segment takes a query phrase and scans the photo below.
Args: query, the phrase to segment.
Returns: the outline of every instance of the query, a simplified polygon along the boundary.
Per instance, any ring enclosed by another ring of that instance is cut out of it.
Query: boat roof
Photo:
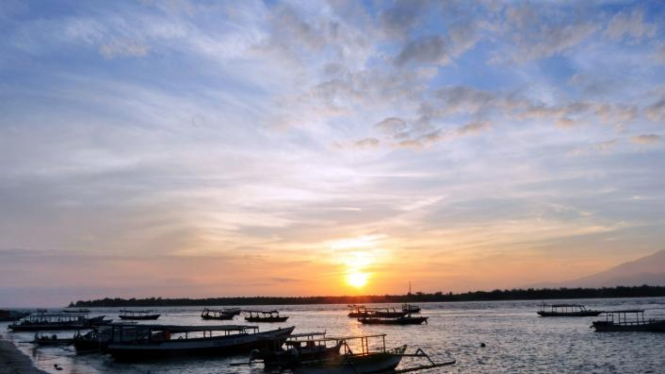
[[[578,304],[541,304],[545,306],[558,307],[584,307],[584,305]]]
[[[129,324],[112,324],[113,327],[122,327],[143,329],[156,330],[167,330],[171,332],[183,332],[206,331],[242,331],[251,329],[258,330],[259,326],[241,325],[209,325],[191,326],[173,325]]]
[[[325,336],[326,334],[326,332],[313,332],[309,333],[305,333],[293,334],[289,335],[288,339],[304,337]]]
[[[270,311],[252,310],[245,310],[245,312],[250,313],[255,313],[272,314],[279,314],[279,311],[275,310]]]
[[[642,313],[646,312],[642,309],[627,309],[623,310],[617,310],[605,311],[606,314],[617,313]]]
[[[125,310],[120,310],[121,313],[150,313],[154,311],[152,310],[129,310],[123,309]]]

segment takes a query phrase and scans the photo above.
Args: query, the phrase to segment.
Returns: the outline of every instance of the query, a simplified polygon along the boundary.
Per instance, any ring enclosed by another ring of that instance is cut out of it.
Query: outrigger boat
[[[123,320],[157,320],[161,314],[155,313],[150,310],[120,310],[119,318]]]
[[[39,313],[30,315],[17,323],[8,326],[8,328],[16,332],[21,331],[45,331],[68,330],[74,330],[89,329],[96,325],[113,322],[109,319],[104,319],[105,316],[101,316],[92,318],[88,318],[78,315],[55,313]]]
[[[74,342],[72,338],[64,339],[59,339],[57,335],[40,335],[37,333],[35,333],[34,340],[28,343],[34,344],[40,346],[51,346],[70,345]]]
[[[265,322],[271,323],[278,322],[285,322],[290,317],[286,316],[280,316],[278,311],[275,310],[271,311],[244,311],[249,314],[245,318],[246,321],[254,323]]]
[[[609,332],[632,331],[659,332],[665,332],[665,320],[647,319],[644,316],[644,310],[638,309],[631,310],[625,310],[609,311],[605,312],[606,320],[594,321],[592,325],[596,332]]]
[[[265,371],[275,373],[289,372],[299,374],[359,374],[382,373],[403,373],[440,367],[454,364],[455,360],[440,363],[436,363],[419,348],[414,354],[406,354],[406,345],[389,350],[385,348],[385,340],[386,334],[373,335],[338,337],[311,338],[299,341],[300,345],[287,344],[288,349],[279,351],[274,354],[254,354],[250,359],[250,364],[258,359],[263,361]],[[425,358],[429,361],[427,364],[395,371],[403,357],[412,357]],[[370,350],[370,346],[377,348]]]
[[[410,304],[403,304],[402,307],[402,311],[407,313],[410,314],[416,314],[421,312],[421,308],[419,306]]]
[[[233,319],[235,315],[235,310],[230,312],[226,309],[211,309],[205,308],[201,314],[201,318],[205,320],[229,320]]]
[[[279,341],[283,343],[296,327],[283,328],[259,333],[259,328],[255,326],[234,326],[230,325],[202,326],[146,325],[119,325],[111,325],[111,338],[105,350],[116,359],[122,361],[129,361],[166,358],[184,356],[207,355],[217,356],[238,353],[249,353],[252,349],[265,347],[266,341]]]
[[[427,323],[428,317],[423,317],[419,316],[417,317],[413,317],[410,314],[402,317],[389,318],[383,317],[362,317],[357,320],[363,324],[398,325],[419,325],[423,323]]]
[[[348,305],[351,310],[348,316],[352,318],[376,317],[383,318],[392,318],[403,317],[410,313],[403,311],[398,311],[394,308],[368,308],[364,306],[352,305]]]
[[[541,304],[537,313],[539,315],[542,317],[578,317],[597,316],[604,311],[592,310],[587,310],[584,305],[574,304],[555,304],[551,305],[545,304]]]

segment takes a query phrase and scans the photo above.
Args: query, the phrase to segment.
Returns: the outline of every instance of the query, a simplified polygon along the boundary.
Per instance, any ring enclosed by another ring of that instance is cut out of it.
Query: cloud
[[[491,130],[492,126],[490,122],[484,121],[476,121],[478,122],[473,122],[466,124],[462,126],[456,130],[456,134],[460,136],[475,135]]]
[[[661,138],[659,135],[651,134],[645,134],[641,135],[635,136],[630,137],[630,141],[637,144],[650,145],[656,144],[660,142],[661,142]]]
[[[371,138],[367,138],[356,141],[354,144],[356,148],[366,149],[367,148],[374,148],[379,146],[380,145],[380,141],[378,139],[369,137]]]
[[[102,45],[100,48],[100,54],[106,58],[110,59],[118,57],[143,57],[147,55],[149,51],[149,47],[144,44],[134,41],[116,41],[109,44]]]
[[[382,29],[388,36],[398,38],[403,38],[409,35],[411,31],[419,22],[422,14],[426,9],[428,1],[401,0],[396,2],[394,6],[381,10],[378,16],[379,23]]]
[[[403,119],[394,117],[390,117],[383,120],[375,124],[374,127],[384,134],[393,135],[404,132],[407,128],[407,123]]]
[[[612,40],[617,41],[621,40],[627,37],[635,41],[654,36],[658,28],[656,24],[649,24],[644,22],[644,9],[635,9],[630,12],[627,10],[622,11],[613,16],[604,32],[604,35]]]
[[[576,148],[567,153],[570,155],[577,156],[583,156],[593,154],[608,154],[618,146],[619,142],[618,140],[610,140],[606,141],[595,143],[585,146]]]
[[[647,118],[654,122],[660,122],[665,121],[665,97],[661,97],[658,101],[646,107],[645,110]]]
[[[665,44],[661,43],[659,43],[656,47],[652,55],[652,60],[658,64],[665,64]]]
[[[449,64],[451,61],[449,46],[443,37],[439,35],[426,36],[410,41],[406,44],[395,58],[394,62],[398,66],[403,66],[410,63],[444,65]]]

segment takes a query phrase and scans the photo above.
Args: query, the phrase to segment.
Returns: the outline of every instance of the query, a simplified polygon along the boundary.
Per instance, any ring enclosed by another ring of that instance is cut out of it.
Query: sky
[[[5,1],[0,2],[0,219],[0,306],[62,306],[70,301],[106,297],[177,297],[403,294],[411,281],[414,292],[456,292],[521,287],[543,282],[560,282],[584,276],[663,249],[665,236],[665,5],[659,1],[177,1]]]

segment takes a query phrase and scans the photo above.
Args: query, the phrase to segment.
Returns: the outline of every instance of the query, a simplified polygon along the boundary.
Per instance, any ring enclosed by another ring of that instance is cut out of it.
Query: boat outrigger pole
[[[378,374],[385,374],[389,373],[392,374],[396,374],[412,372],[434,368],[439,367],[454,365],[456,362],[456,360],[451,358],[449,361],[438,363],[434,362],[421,348],[418,348],[415,353],[411,354],[404,353],[400,355],[403,357],[407,357],[424,358],[430,362],[427,364],[415,367],[383,372],[377,373]]]

